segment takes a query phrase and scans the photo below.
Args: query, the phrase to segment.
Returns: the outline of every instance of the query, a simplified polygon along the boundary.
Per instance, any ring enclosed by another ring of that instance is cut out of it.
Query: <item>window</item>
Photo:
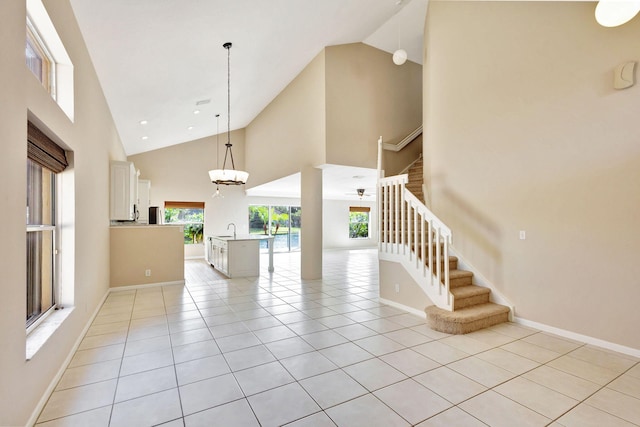
[[[249,222],[250,234],[255,234],[270,235],[274,236],[274,251],[291,251],[300,249],[301,208],[298,206],[281,206],[253,205],[249,207]],[[261,249],[267,250],[267,241],[260,241]]]
[[[349,207],[349,238],[353,239],[364,238],[369,238],[369,224],[370,208],[366,207]]]
[[[166,224],[179,224],[184,226],[184,244],[199,244],[203,243],[204,217],[204,202],[189,202],[167,201],[164,206],[165,212],[164,216]]]
[[[63,171],[67,165],[65,151],[29,122],[28,127],[27,189],[26,210],[26,260],[27,271],[26,296],[26,325],[28,330],[47,314],[56,304],[57,281],[55,256],[56,250],[56,174]]]
[[[41,0],[26,0],[27,10],[25,57],[27,66],[72,122],[74,119],[74,67],[64,45]]]
[[[55,98],[55,79],[53,75],[55,68],[53,59],[30,19],[28,17],[27,22],[27,33],[25,54],[27,66],[43,85],[48,92]]]

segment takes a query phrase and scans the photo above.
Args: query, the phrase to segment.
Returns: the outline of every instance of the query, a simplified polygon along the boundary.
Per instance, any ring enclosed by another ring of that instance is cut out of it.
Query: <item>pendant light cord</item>
[[[223,169],[225,169],[227,157],[228,153],[231,159],[232,169],[235,170],[235,166],[233,156],[231,149],[232,145],[230,141],[230,50],[233,45],[229,42],[222,45],[227,49],[228,53],[228,89],[227,93],[228,103],[228,124],[227,139],[225,157],[223,165]]]

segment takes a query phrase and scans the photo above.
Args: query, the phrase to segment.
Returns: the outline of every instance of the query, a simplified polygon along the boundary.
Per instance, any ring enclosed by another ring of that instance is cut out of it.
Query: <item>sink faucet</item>
[[[233,226],[233,238],[236,239],[236,225],[233,223],[229,223],[227,227],[227,230],[229,230],[229,227]]]

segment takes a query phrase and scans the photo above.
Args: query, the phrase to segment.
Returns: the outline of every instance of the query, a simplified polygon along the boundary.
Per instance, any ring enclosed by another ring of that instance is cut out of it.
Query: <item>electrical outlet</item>
[[[526,232],[525,230],[521,230],[519,233],[519,236],[520,240],[525,240],[526,238]]]
[[[146,269],[145,271],[145,275],[146,277],[150,277],[151,275],[151,269]]]
[[[395,286],[395,292],[398,293],[399,293],[400,289],[400,285],[396,283]]]

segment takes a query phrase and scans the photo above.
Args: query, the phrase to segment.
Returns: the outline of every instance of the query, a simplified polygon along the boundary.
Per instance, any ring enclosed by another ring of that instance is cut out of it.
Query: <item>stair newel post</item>
[[[406,238],[405,233],[405,219],[406,221],[405,212],[405,192],[406,190],[403,185],[403,189],[400,195],[400,243],[402,247],[402,253],[406,255],[406,248],[405,243]]]
[[[425,226],[426,219],[424,213],[420,212],[420,225],[421,223],[420,231],[421,251],[421,255],[422,273],[423,277],[426,277],[427,271],[426,272],[427,267],[425,261],[425,256],[427,252],[427,242],[425,238]]]
[[[406,244],[408,248],[409,256],[409,261],[413,261],[413,256],[412,247],[414,247],[412,244],[412,218],[413,212],[411,208],[410,200],[405,200],[404,204],[405,206],[407,217],[407,227]]]
[[[416,268],[420,267],[419,266],[419,261],[421,257],[419,256],[418,247],[419,240],[418,239],[418,213],[416,208],[417,207],[412,205],[413,218],[414,226],[414,239],[413,244],[415,252],[416,260]]]
[[[451,243],[451,235],[449,235],[444,239],[443,252],[443,256],[444,262],[443,266],[444,270],[444,284],[447,297],[447,303],[451,305],[451,298],[449,278],[449,246]]]
[[[383,204],[382,212],[384,220],[382,224],[382,238],[384,241],[384,251],[389,253],[389,242],[387,238],[388,234],[389,224],[389,201],[387,200],[389,196],[388,194],[389,190],[388,184],[386,182],[382,188],[382,206]]]
[[[441,243],[442,239],[440,227],[436,227],[436,262],[437,282],[439,286],[439,290],[440,296],[442,293],[442,282],[441,265],[442,261],[441,254]]]
[[[399,222],[400,208],[399,210],[400,204],[400,194],[404,189],[404,183],[401,181],[396,184],[394,191],[394,233],[395,253],[399,255],[399,248],[398,244],[399,240]]]
[[[433,285],[433,243],[433,233],[432,220],[428,220],[428,262],[430,274],[430,281],[432,287]]]
[[[382,182],[382,180],[384,173],[382,169],[382,160],[383,140],[381,135],[378,140],[377,159],[377,185],[378,193],[377,191],[378,219],[378,229],[379,251],[382,251],[383,247],[383,243],[385,238],[384,233],[384,221],[385,217],[384,206],[384,198],[385,186]]]

